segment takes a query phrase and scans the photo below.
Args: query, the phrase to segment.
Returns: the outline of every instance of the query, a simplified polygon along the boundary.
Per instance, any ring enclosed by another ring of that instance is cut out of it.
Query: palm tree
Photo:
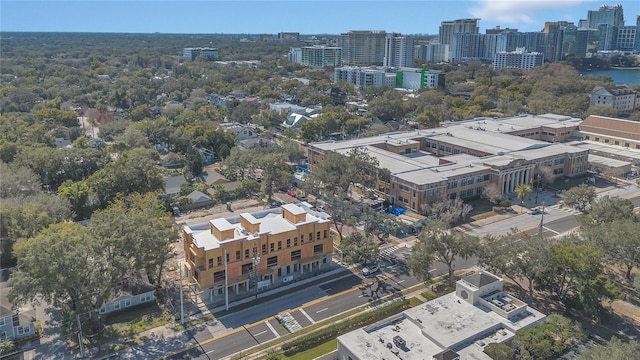
[[[532,191],[531,187],[527,184],[519,184],[514,190],[518,197],[521,201],[522,205],[523,208],[524,206],[524,201],[532,192]]]

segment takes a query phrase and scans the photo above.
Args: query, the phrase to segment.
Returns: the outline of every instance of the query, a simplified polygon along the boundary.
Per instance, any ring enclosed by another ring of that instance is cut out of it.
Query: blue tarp
[[[398,207],[393,209],[392,213],[397,216],[400,215],[404,214],[405,212],[406,211],[402,208]]]

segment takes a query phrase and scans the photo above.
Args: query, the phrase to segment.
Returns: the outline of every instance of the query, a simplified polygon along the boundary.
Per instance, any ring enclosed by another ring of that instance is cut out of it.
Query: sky
[[[640,12],[640,1],[631,1],[551,0],[483,0],[415,1],[373,0],[317,1],[307,0],[285,1],[260,0],[256,1],[187,0],[181,1],[148,0],[112,1],[77,0],[73,1],[44,0],[38,1],[0,0],[0,31],[41,32],[177,33],[184,34],[209,34],[216,33],[239,34],[275,34],[279,32],[298,32],[302,34],[337,34],[355,30],[382,30],[407,34],[437,34],[440,21],[468,18],[479,18],[480,31],[497,26],[517,29],[522,32],[543,30],[545,21],[566,20],[578,24],[579,19],[586,19],[588,10],[596,10],[603,4],[622,4],[627,25],[634,25]]]

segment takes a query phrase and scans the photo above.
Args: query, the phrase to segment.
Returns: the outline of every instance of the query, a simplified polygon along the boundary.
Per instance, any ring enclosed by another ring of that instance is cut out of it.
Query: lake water
[[[605,70],[583,71],[579,72],[583,76],[607,76],[611,77],[613,81],[617,84],[628,84],[626,85],[640,84],[640,67],[635,69],[617,69]]]

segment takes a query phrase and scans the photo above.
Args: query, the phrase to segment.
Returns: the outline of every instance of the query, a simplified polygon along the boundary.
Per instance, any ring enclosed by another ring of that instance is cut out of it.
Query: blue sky
[[[541,31],[545,21],[567,20],[577,24],[578,20],[586,18],[588,10],[595,10],[606,1],[562,0],[477,0],[417,1],[314,1],[308,0],[286,1],[246,1],[242,0],[230,1],[209,0],[193,1],[98,1],[88,0],[66,1],[24,1],[0,0],[0,31],[69,32],[180,33],[274,33],[291,31],[303,34],[337,34],[351,30],[382,30],[407,34],[437,34],[440,21],[464,18],[480,18],[480,31],[497,26],[515,28],[521,31]],[[607,4],[622,3],[627,26],[635,24],[636,16],[640,15],[640,1],[613,1]]]

